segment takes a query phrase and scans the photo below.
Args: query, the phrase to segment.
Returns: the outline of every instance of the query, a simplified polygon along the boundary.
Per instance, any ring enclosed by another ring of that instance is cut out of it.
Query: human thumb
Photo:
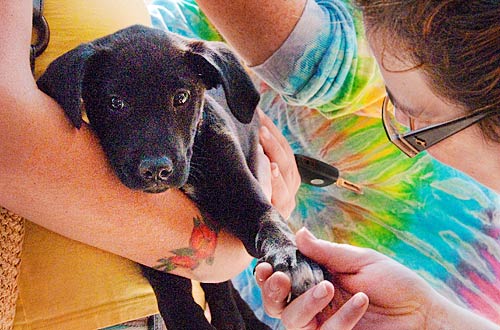
[[[310,231],[305,228],[301,228],[296,234],[296,241],[298,249],[306,256],[326,267],[330,272],[349,273],[356,273],[365,265],[372,262],[376,255],[374,251],[369,249],[357,247],[346,244],[341,244],[330,242],[316,238]]]

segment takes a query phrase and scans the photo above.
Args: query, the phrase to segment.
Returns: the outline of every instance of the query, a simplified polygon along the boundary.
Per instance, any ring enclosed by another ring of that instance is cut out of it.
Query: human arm
[[[297,244],[302,253],[325,266],[332,275],[335,288],[335,294],[333,300],[334,309],[339,308],[357,292],[362,292],[370,298],[370,304],[364,315],[354,329],[424,329],[428,330],[439,329],[500,329],[500,327],[466,309],[452,303],[433,289],[417,274],[391,259],[373,250],[342,244],[338,244],[316,239],[308,231],[303,229],[297,233]],[[326,307],[332,294],[326,298],[314,299],[313,295],[316,288],[310,290],[286,307],[284,301],[288,293],[289,280],[278,272],[270,276],[267,264],[261,264],[256,271],[256,277],[263,291],[264,302],[271,315],[281,316],[285,324],[312,322],[316,327],[308,328],[326,330],[344,328],[333,326],[334,322],[338,326],[338,314],[333,314],[319,329],[318,311]],[[314,300],[315,309],[304,308],[304,302]],[[352,313],[351,317],[361,314],[359,310]]]
[[[31,35],[31,2],[26,0],[15,2],[2,0],[0,17],[0,141],[0,204],[42,226],[68,237],[150,266],[158,265],[160,259],[170,256],[175,249],[188,247],[194,227],[193,219],[201,217],[199,211],[183,194],[176,190],[156,195],[132,191],[122,185],[111,171],[96,139],[87,127],[77,130],[70,125],[59,106],[50,98],[38,90],[30,71],[29,60],[29,46]],[[250,258],[239,241],[223,231],[218,237],[213,264],[201,261],[197,268],[178,267],[174,272],[180,275],[203,281],[218,281],[227,279],[239,273],[249,262]]]
[[[363,109],[381,98],[383,93],[383,86],[374,61],[363,37],[363,30],[360,15],[343,0],[301,1],[269,1],[264,4],[244,0],[233,2],[221,0],[215,1],[197,0],[199,6],[236,52],[250,65],[252,70],[292,105],[304,105],[318,109],[327,117],[332,118]]]
[[[307,0],[290,1],[286,0],[257,0],[253,1],[243,0],[197,0],[198,5],[226,40],[248,65],[256,66],[262,63],[278,49],[288,37],[300,18]]]

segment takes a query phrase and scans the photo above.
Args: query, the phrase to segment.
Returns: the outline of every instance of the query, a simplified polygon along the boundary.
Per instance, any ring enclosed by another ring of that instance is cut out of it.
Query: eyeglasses
[[[387,91],[387,95],[384,99],[382,107],[382,121],[388,139],[404,153],[410,158],[414,157],[419,153],[447,138],[484,119],[500,113],[500,109],[489,109],[472,113],[456,119],[415,130],[414,119],[410,117],[406,121],[396,114],[397,109],[392,102],[390,93]]]

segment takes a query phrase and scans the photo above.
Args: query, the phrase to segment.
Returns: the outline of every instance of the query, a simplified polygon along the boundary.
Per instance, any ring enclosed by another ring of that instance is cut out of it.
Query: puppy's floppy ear
[[[86,69],[86,65],[89,59],[96,54],[96,49],[91,43],[83,44],[59,57],[50,64],[45,72],[37,81],[38,88],[56,100],[62,107],[68,117],[76,128],[80,128],[82,124],[82,87]]]
[[[188,55],[190,60],[204,81],[208,89],[215,87],[222,84],[225,94],[227,103],[234,116],[242,123],[249,123],[252,119],[260,98],[259,94],[250,78],[243,67],[235,56],[224,43],[218,42],[208,42],[196,41],[188,44],[189,50]]]

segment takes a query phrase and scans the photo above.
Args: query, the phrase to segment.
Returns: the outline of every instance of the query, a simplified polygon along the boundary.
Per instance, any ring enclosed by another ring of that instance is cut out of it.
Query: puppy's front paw
[[[325,277],[322,268],[316,263],[303,255],[297,250],[296,253],[297,263],[297,267],[293,269],[290,275],[291,281],[291,301],[297,297],[309,289],[313,286],[324,280]]]
[[[299,252],[294,245],[271,250],[263,257],[258,261],[270,263],[273,267],[274,271],[280,271],[288,275],[291,280],[291,294],[288,303],[324,279],[324,274],[321,267],[316,263]]]

